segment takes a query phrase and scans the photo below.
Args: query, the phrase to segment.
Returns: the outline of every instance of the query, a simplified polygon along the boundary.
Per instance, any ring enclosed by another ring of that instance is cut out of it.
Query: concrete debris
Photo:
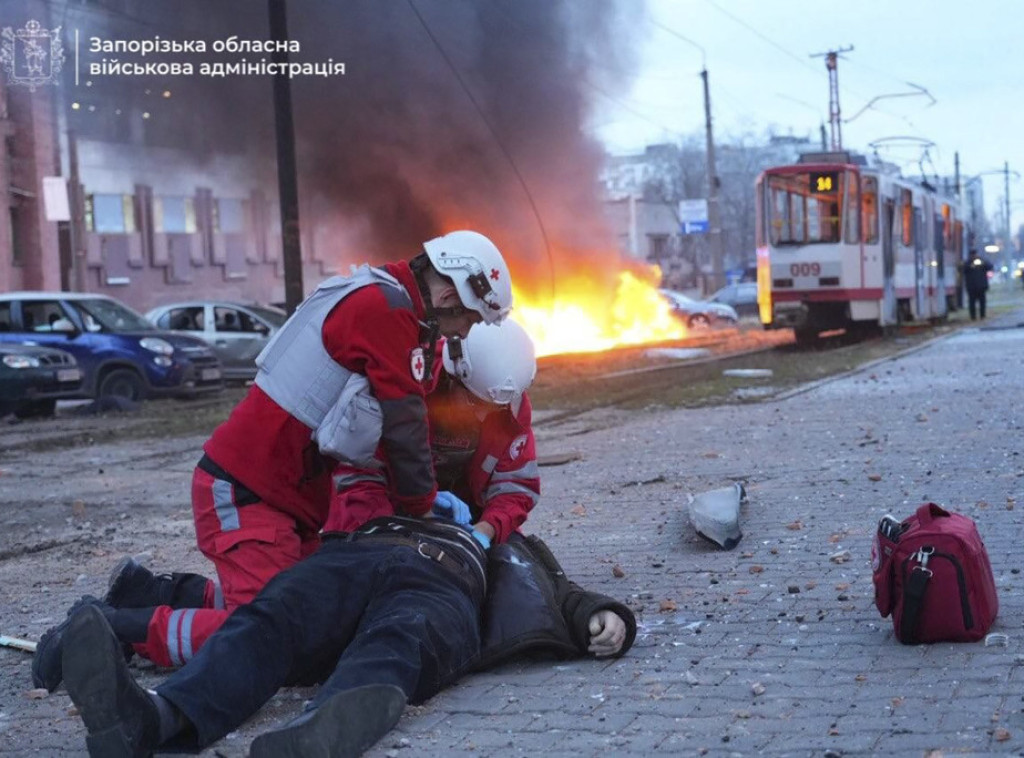
[[[729,486],[702,493],[694,497],[689,504],[690,519],[698,535],[728,550],[736,548],[742,536],[739,521],[740,504],[746,500],[746,493],[743,485],[737,482]]]
[[[0,646],[22,650],[30,653],[34,653],[36,649],[37,643],[29,640],[4,635],[0,635]]]
[[[645,356],[651,358],[667,358],[677,360],[686,360],[710,355],[710,350],[703,348],[652,348],[645,351]]]

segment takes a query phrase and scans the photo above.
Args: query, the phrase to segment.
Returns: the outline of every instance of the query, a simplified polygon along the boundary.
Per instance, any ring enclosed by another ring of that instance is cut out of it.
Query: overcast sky
[[[840,105],[843,119],[853,119],[842,125],[843,147],[868,152],[870,143],[886,137],[912,137],[929,141],[927,171],[953,174],[954,154],[959,151],[963,178],[1004,166],[1024,173],[1024,2],[1017,0],[838,0],[828,3],[805,0],[650,0],[639,71],[631,90],[612,99],[601,97],[595,131],[613,152],[630,152],[652,143],[701,132],[704,123],[701,84],[702,51],[671,33],[684,36],[705,49],[717,141],[747,132],[760,134],[770,126],[780,133],[818,138],[820,122],[828,120],[829,90],[824,58],[809,55],[853,45],[839,62]],[[921,147],[904,140],[905,146],[879,153],[913,171],[922,153]],[[1010,192],[1013,228],[1024,222],[1024,182],[1011,177]],[[985,176],[985,201],[990,213],[1004,193],[1002,176]],[[930,95],[878,99],[870,110],[861,111],[876,96],[915,92],[909,83],[925,88]]]

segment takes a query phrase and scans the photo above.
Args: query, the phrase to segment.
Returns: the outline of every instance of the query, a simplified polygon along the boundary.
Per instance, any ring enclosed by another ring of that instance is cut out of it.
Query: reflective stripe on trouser
[[[250,601],[274,575],[314,552],[319,545],[319,536],[300,527],[291,516],[261,501],[253,501],[251,492],[244,498],[237,498],[234,485],[197,468],[194,473],[192,487],[192,502],[198,548],[215,566],[225,609],[230,611],[239,605]]]
[[[177,667],[185,664],[192,658],[202,645],[224,622],[231,615],[229,611],[210,608],[186,609],[175,609],[168,606],[161,606],[156,609],[149,623],[146,642],[133,645],[135,652],[162,667]]]

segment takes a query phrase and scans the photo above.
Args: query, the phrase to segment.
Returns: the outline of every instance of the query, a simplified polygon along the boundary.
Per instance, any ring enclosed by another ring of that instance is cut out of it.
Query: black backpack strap
[[[933,571],[922,566],[915,566],[904,588],[903,603],[903,611],[898,636],[901,642],[907,644],[914,644],[917,640],[917,626],[926,588]]]

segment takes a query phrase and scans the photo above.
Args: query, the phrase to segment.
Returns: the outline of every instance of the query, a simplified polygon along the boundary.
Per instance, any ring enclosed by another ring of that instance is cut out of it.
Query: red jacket
[[[430,511],[436,492],[428,439],[425,393],[433,378],[428,374],[418,381],[413,374],[420,344],[420,322],[424,317],[423,302],[408,264],[402,261],[382,267],[401,282],[409,298],[397,297],[394,289],[383,285],[363,287],[344,298],[326,317],[322,331],[324,347],[336,361],[348,369],[366,376],[383,412],[382,450],[390,473],[392,496],[403,512],[418,516]],[[331,473],[337,461],[322,454],[311,437],[311,429],[292,417],[255,384],[203,447],[210,458],[269,505],[287,513],[308,528],[319,531],[327,517],[331,494]]]
[[[534,437],[531,426],[532,408],[528,397],[524,394],[518,415],[507,408],[487,414],[482,423],[476,420],[474,428],[466,430],[461,441],[445,434],[445,409],[451,399],[443,381],[441,387],[427,398],[435,454],[442,443],[449,449],[465,448],[466,455],[455,482],[444,484],[473,508],[473,522],[486,521],[495,528],[494,545],[503,542],[522,525],[541,494]],[[373,518],[393,514],[393,506],[386,493],[384,476],[341,465],[336,472],[337,489],[325,531],[352,531]]]

